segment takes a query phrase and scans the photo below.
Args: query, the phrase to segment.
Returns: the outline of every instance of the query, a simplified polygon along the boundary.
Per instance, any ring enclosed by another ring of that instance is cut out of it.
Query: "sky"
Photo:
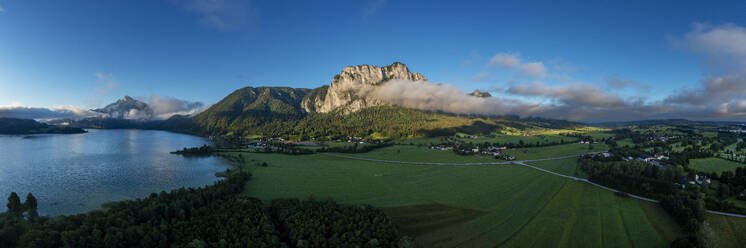
[[[344,1],[252,1],[220,0],[44,1],[0,0],[0,110],[22,109],[79,111],[103,106],[127,95],[147,101],[154,98],[189,106],[209,106],[235,90],[247,86],[283,86],[313,88],[329,83],[345,66],[366,64],[382,66],[397,61],[426,76],[436,91],[438,85],[466,93],[476,89],[490,92],[494,96],[481,111],[593,122],[601,121],[670,118],[746,121],[746,14],[746,1],[452,1],[407,1],[385,0]]]

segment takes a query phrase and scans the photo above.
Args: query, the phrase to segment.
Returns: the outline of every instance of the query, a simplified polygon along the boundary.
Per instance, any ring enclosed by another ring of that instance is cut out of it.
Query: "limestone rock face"
[[[427,80],[424,76],[418,73],[410,72],[406,65],[400,62],[396,62],[387,66],[381,67],[369,65],[349,66],[344,68],[341,73],[335,76],[333,81],[326,90],[326,94],[319,92],[319,96],[303,102],[303,106],[306,111],[327,112],[338,110],[348,113],[357,111],[363,108],[380,105],[383,103],[374,99],[368,99],[359,93],[389,80],[396,79],[407,80],[412,81]]]

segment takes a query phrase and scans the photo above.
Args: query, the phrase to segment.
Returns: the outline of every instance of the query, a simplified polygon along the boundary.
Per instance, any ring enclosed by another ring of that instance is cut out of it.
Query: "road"
[[[528,163],[577,157],[577,155],[566,156],[550,158],[530,160],[495,162],[473,163],[448,163],[426,162],[419,162],[401,161],[387,160],[364,158],[344,155],[325,153],[318,153],[327,156],[376,162],[400,164],[425,165],[460,165],[464,166],[485,165],[503,165],[514,164],[527,167],[558,176],[586,183],[615,193],[620,192],[628,195],[629,197],[641,200],[655,203],[659,203],[659,201],[654,199],[644,197],[632,194],[594,183],[587,179],[566,175],[551,171],[527,164]],[[733,217],[742,218],[746,218],[746,215],[709,210],[707,210],[708,213]],[[586,153],[589,154],[595,154],[599,152]]]
[[[368,161],[399,164],[426,165],[461,165],[465,166],[474,165],[502,165],[511,164],[519,162],[527,163],[561,159],[577,157],[577,155],[573,155],[558,157],[551,158],[530,160],[514,161],[489,162],[471,163],[457,163],[435,162],[418,162],[404,161],[386,160],[366,158],[337,154],[326,153],[317,153],[319,154],[334,157]],[[595,154],[601,152],[592,152],[586,154]]]

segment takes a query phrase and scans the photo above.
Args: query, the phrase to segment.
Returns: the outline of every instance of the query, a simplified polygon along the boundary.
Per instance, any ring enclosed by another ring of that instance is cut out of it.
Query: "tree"
[[[19,216],[21,215],[23,211],[23,207],[18,196],[15,192],[11,192],[10,196],[8,198],[7,209],[8,207],[8,213],[12,215]]]
[[[32,195],[34,194],[29,193],[26,198],[26,200],[24,203],[24,207],[28,214],[29,219],[34,219],[38,217],[37,206],[37,199]]]
[[[730,189],[728,185],[726,184],[720,184],[718,194],[721,198],[726,198],[730,196]]]

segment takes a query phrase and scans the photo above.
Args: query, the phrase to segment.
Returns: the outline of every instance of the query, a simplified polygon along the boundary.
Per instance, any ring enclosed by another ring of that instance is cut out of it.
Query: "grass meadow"
[[[690,163],[689,167],[699,171],[706,172],[713,172],[720,173],[724,171],[734,171],[738,167],[742,167],[746,166],[746,164],[739,163],[726,160],[719,158],[704,158],[700,159],[690,159],[689,162]]]
[[[349,204],[368,204],[385,209],[406,233],[413,236],[422,247],[491,247],[497,245],[509,247],[544,247],[548,245],[564,247],[655,247],[668,246],[669,242],[680,235],[680,230],[659,206],[630,198],[619,197],[610,192],[582,183],[562,178],[519,165],[465,166],[431,166],[391,164],[314,155],[244,154],[248,159],[243,169],[252,171],[254,176],[246,187],[244,194],[266,200],[288,197],[330,199]],[[267,161],[268,167],[254,166],[255,161]]]
[[[554,172],[566,175],[578,177],[583,178],[587,178],[587,175],[578,168],[577,158],[564,158],[566,159],[551,160],[535,162],[528,163],[531,165],[535,166]]]

